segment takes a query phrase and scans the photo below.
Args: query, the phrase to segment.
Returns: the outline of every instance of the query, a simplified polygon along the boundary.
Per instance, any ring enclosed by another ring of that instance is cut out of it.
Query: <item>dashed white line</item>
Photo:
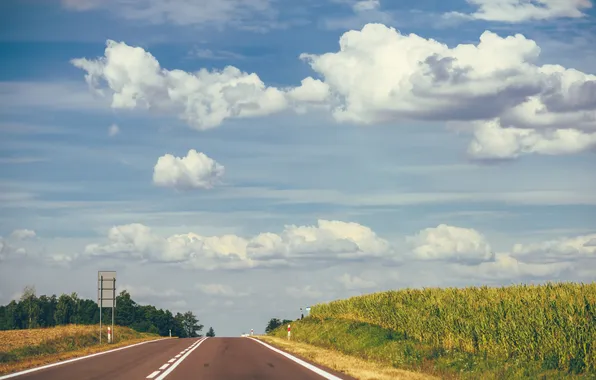
[[[149,379],[152,379],[160,373],[160,371],[156,371],[150,374],[150,375],[145,378]]]
[[[135,347],[141,345],[158,342],[164,339],[168,339],[169,338],[160,339],[138,343],[122,347],[85,356],[75,358],[63,361],[42,366],[6,375],[0,376],[0,380],[3,380],[15,377],[34,372],[41,370],[74,362],[98,356]]]
[[[167,368],[170,364],[167,363],[163,365],[159,368],[159,370],[163,370]]]
[[[174,357],[177,358],[178,358],[182,355],[180,354],[179,354]]]
[[[171,363],[177,360],[173,358],[174,359],[171,359],[167,362],[169,363]]]
[[[209,338],[203,338],[193,345],[192,349],[191,349],[183,356],[179,359],[171,366],[166,370],[158,377],[157,376],[156,380],[162,380],[168,375],[196,349],[206,340]]]

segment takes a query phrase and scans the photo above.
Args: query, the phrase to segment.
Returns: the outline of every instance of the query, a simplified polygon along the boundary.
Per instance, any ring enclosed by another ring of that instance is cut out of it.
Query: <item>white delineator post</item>
[[[108,326],[108,343],[112,343],[112,333],[111,326]]]
[[[291,338],[291,326],[292,325],[288,324],[287,331],[287,337],[289,341]]]

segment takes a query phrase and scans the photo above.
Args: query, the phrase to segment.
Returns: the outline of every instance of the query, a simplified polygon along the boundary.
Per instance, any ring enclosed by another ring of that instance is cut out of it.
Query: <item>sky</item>
[[[26,285],[35,285],[38,294],[76,293],[95,300],[98,270],[117,270],[117,290],[128,290],[137,302],[181,312],[191,310],[220,336],[237,336],[251,330],[262,333],[270,317],[297,319],[303,306],[390,289],[576,281],[592,282],[596,274],[596,9],[590,0],[449,0],[445,1],[333,0],[138,0],[3,0],[0,9],[0,305],[17,298]]]

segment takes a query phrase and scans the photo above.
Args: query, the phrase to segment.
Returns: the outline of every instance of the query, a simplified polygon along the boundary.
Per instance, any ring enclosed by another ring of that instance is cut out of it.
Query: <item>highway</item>
[[[196,338],[194,339],[168,339],[152,342],[89,357],[22,374],[16,374],[0,377],[0,379],[37,380],[65,380],[69,379],[84,380],[106,379],[115,380],[147,379],[160,380],[164,379],[173,380],[203,379],[242,380],[246,379],[273,380],[318,380],[325,379],[336,380],[341,379],[352,380],[353,378],[304,361],[289,354],[277,351],[262,343],[249,338]]]

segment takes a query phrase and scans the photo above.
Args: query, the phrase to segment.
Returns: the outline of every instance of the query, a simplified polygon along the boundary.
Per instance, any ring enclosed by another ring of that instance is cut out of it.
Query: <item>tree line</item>
[[[272,332],[281,326],[284,325],[288,324],[292,322],[292,320],[285,319],[281,320],[277,318],[274,318],[270,319],[266,327],[265,332],[268,334]]]
[[[69,324],[98,324],[100,319],[99,308],[96,302],[92,300],[79,298],[76,293],[49,296],[45,295],[37,296],[34,287],[26,287],[19,300],[14,300],[4,306],[0,306],[0,330],[43,328]],[[133,300],[128,292],[124,290],[116,298],[115,325],[129,327],[140,332],[146,332],[158,334],[162,336],[168,336],[171,332],[172,336],[185,337],[201,337],[203,326],[195,314],[191,311],[173,314],[170,310],[159,309],[151,305],[140,305]],[[112,308],[104,308],[102,312],[102,320],[106,323],[111,323]],[[214,330],[210,327],[209,336],[215,336]]]

